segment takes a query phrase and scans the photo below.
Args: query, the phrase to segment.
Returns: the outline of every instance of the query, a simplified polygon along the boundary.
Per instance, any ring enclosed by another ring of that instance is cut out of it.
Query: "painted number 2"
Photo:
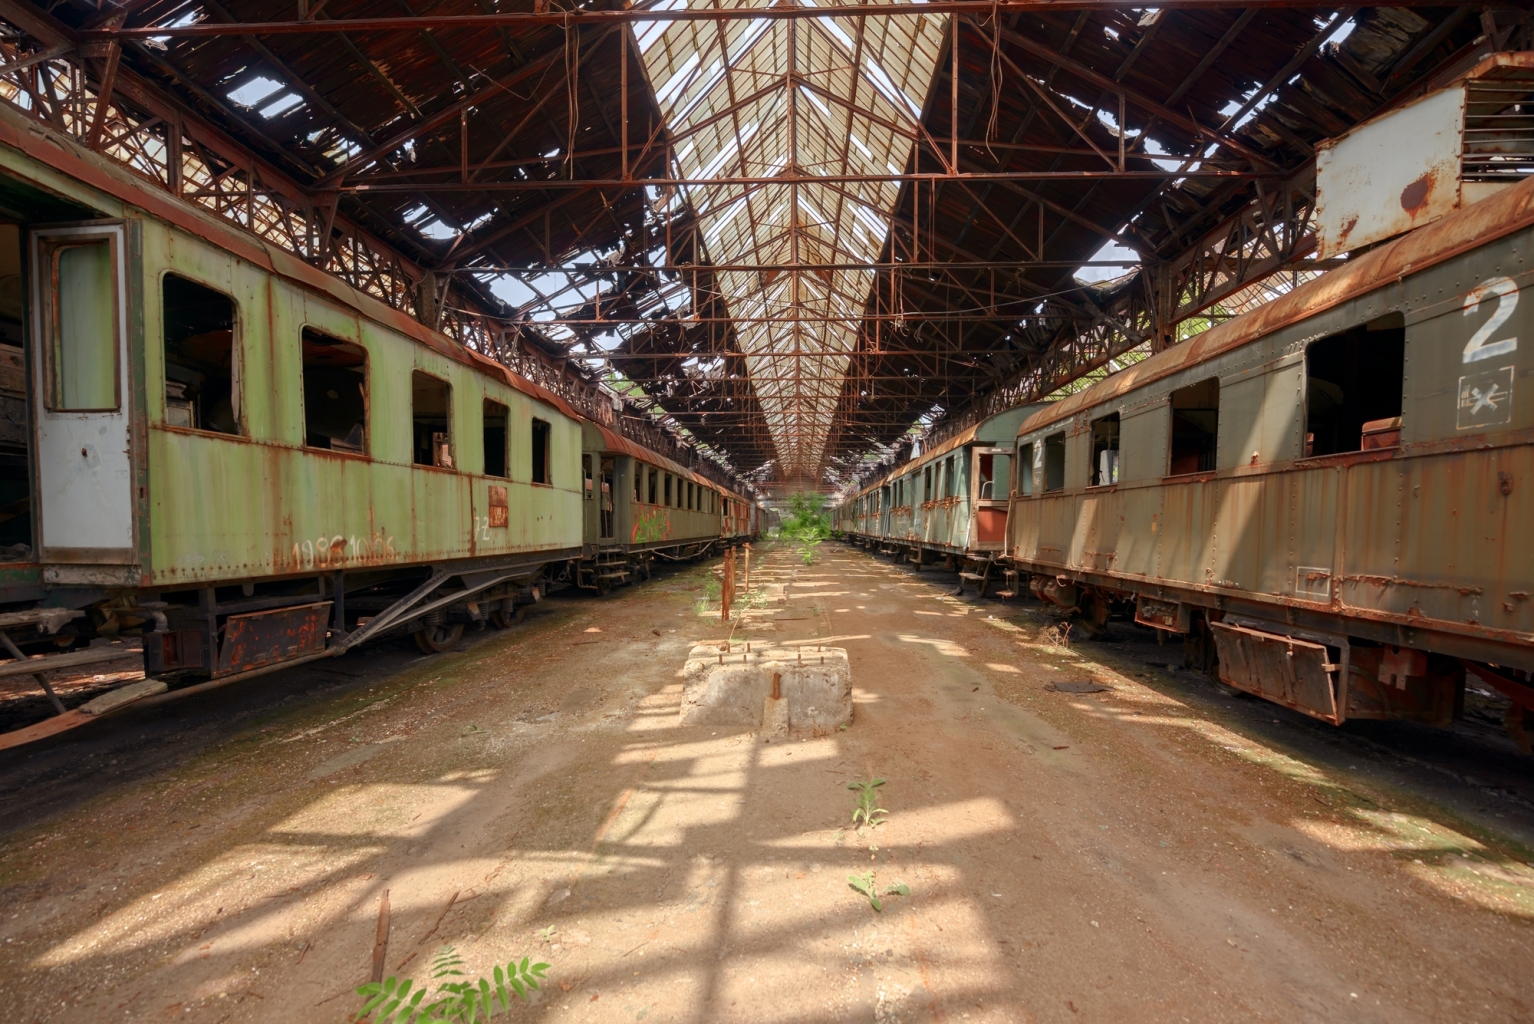
[[[1477,313],[1484,298],[1495,298],[1497,307],[1489,319],[1466,343],[1463,353],[1463,363],[1469,363],[1513,352],[1517,347],[1517,337],[1513,336],[1497,340],[1491,340],[1495,334],[1512,316],[1518,302],[1519,288],[1509,277],[1495,277],[1483,282],[1465,296],[1463,314],[1467,316]]]

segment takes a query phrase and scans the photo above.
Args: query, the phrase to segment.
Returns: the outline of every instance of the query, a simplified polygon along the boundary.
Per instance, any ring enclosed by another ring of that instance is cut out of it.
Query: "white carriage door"
[[[127,374],[126,286],[121,225],[94,224],[41,230],[32,234],[34,374],[37,441],[39,536],[42,562],[129,564],[135,561]]]

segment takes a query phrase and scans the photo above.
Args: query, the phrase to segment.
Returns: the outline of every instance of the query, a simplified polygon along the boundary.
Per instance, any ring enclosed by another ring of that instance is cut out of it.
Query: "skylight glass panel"
[[[718,279],[785,472],[811,475],[819,468],[873,273],[871,269],[826,271],[824,264],[874,263],[884,245],[899,185],[894,182],[822,184],[820,175],[900,173],[912,146],[908,127],[920,116],[918,97],[926,95],[942,47],[946,16],[889,19],[651,23],[636,30],[636,38],[670,131],[688,141],[674,156],[676,174],[695,182],[681,190],[699,218],[708,258],[717,265],[780,266],[786,270],[722,271]],[[720,183],[716,180],[743,177],[776,179],[753,185]],[[767,6],[770,0],[747,0],[743,6]]]

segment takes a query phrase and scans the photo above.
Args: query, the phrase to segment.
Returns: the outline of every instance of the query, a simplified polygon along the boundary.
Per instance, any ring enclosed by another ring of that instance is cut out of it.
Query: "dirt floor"
[[[1034,608],[950,596],[954,579],[827,543],[812,567],[786,549],[758,555],[744,623],[699,607],[718,562],[685,569],[601,599],[575,596],[547,601],[525,625],[429,659],[350,657],[352,683],[238,717],[220,734],[174,750],[176,734],[123,720],[160,753],[120,776],[100,748],[71,769],[68,742],[0,764],[0,781],[31,780],[0,840],[0,997],[14,1021],[347,1021],[373,965],[382,898],[390,905],[386,971],[420,980],[442,946],[453,946],[473,977],[524,954],[549,963],[548,985],[509,1019],[561,1021],[1534,1021],[1534,879],[1529,769],[1494,735],[1441,734],[1442,763],[1424,730],[1333,730],[1261,702],[1225,697],[1144,632],[1115,626],[1116,642],[1054,646],[1042,638],[1052,621]],[[841,645],[850,652],[857,706],[852,727],[823,738],[767,743],[745,731],[678,725],[679,669],[694,642],[726,638]],[[855,832],[849,782],[876,778],[886,823]],[[876,912],[847,878],[871,872],[877,887],[910,886]],[[46,786],[56,776],[72,796],[50,812]],[[1078,694],[1054,686],[1092,681],[1108,689]]]

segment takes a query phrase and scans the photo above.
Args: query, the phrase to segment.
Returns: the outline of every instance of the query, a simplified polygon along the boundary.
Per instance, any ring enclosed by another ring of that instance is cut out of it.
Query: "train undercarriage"
[[[1008,599],[1026,594],[1052,609],[1084,638],[1102,637],[1113,620],[1155,629],[1182,641],[1184,666],[1202,672],[1227,691],[1255,695],[1336,725],[1351,719],[1395,719],[1446,727],[1462,717],[1467,680],[1509,700],[1503,728],[1525,754],[1534,754],[1534,667],[1517,647],[1486,638],[1447,633],[1255,599],[1241,599],[1155,584],[1143,588],[1105,573],[1059,572],[1056,567],[1017,562],[988,553],[957,554],[911,544],[848,534],[846,542],[920,568],[935,565],[957,573],[956,597],[971,585],[978,596]]]

